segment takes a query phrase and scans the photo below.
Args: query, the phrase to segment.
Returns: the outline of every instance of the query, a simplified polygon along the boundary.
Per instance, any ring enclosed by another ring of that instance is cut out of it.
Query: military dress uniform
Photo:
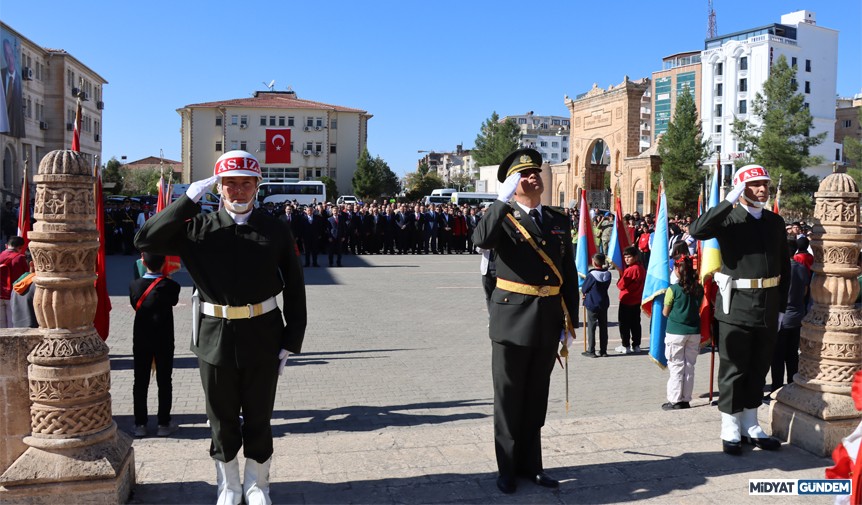
[[[472,237],[475,247],[495,250],[497,283],[491,295],[489,333],[492,344],[492,375],[494,387],[494,423],[496,459],[501,479],[512,479],[517,475],[534,477],[543,472],[540,432],[546,417],[550,376],[555,363],[561,334],[564,328],[564,301],[573,326],[578,326],[578,283],[571,238],[571,221],[561,212],[543,205],[539,224],[518,204],[495,201],[478,223]],[[544,251],[561,274],[561,280],[530,244],[522,231],[508,217],[513,217],[533,239],[538,248]]]
[[[184,195],[146,222],[136,237],[135,244],[140,250],[159,254],[180,256],[195,284],[204,303],[197,340],[192,342],[191,349],[199,359],[200,370],[213,437],[210,453],[213,458],[224,462],[233,461],[242,445],[245,457],[261,462],[269,459],[273,451],[271,420],[276,390],[280,350],[285,349],[295,354],[301,351],[307,319],[304,280],[298,257],[298,250],[288,224],[259,209],[252,212],[245,225],[237,225],[225,208],[211,214],[200,214],[198,207],[188,196]],[[281,291],[283,314],[277,307],[267,310]],[[212,304],[214,315],[207,315],[207,304]],[[240,410],[245,424],[240,424]]]

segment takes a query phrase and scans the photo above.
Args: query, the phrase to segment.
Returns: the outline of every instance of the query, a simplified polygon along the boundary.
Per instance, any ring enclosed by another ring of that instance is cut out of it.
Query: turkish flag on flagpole
[[[291,159],[291,129],[266,129],[266,140],[265,163],[290,163]]]
[[[77,100],[76,115],[74,125],[73,137],[72,142],[71,150],[74,151],[80,152],[80,134],[81,126],[82,106],[80,96]]]
[[[97,294],[97,305],[93,323],[96,330],[103,341],[106,340],[109,334],[109,322],[111,307],[110,297],[107,289],[106,276],[106,260],[104,210],[103,206],[102,184],[101,175],[96,166],[96,188],[95,192],[96,208],[96,219],[99,236],[99,245],[96,262],[96,276],[95,287]]]

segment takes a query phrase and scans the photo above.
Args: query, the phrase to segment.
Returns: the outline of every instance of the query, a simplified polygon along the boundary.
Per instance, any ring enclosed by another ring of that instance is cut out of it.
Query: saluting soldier
[[[496,459],[499,473],[497,487],[505,494],[516,492],[516,476],[525,477],[544,487],[556,488],[560,483],[546,474],[543,469],[540,433],[545,421],[550,380],[562,331],[572,332],[578,321],[578,278],[572,248],[570,220],[564,214],[540,203],[543,186],[541,173],[542,158],[537,151],[528,148],[514,151],[499,165],[498,180],[502,183],[498,197],[477,224],[473,237],[474,245],[484,249],[495,249],[497,284],[491,295],[489,330],[492,348],[492,373],[494,392],[494,424]],[[514,204],[507,203],[514,196]]]
[[[253,202],[261,177],[259,162],[249,153],[236,150],[224,153],[216,162],[213,177],[191,184],[185,194],[145,223],[134,242],[144,252],[180,256],[199,291],[201,314],[193,315],[193,338],[191,350],[197,355],[212,434],[210,453],[217,465],[218,504],[239,504],[245,496],[245,504],[269,505],[269,472],[273,451],[271,420],[278,378],[289,354],[301,352],[307,320],[305,288],[296,245],[288,224],[262,210],[253,211]],[[219,212],[200,214],[196,202],[217,182],[224,206]],[[237,454],[242,446],[246,459],[244,478],[241,485]],[[283,312],[278,309],[276,297],[281,292]],[[245,422],[240,422],[241,411]]]
[[[690,226],[690,236],[700,240],[714,238],[718,240],[722,262],[721,270],[713,275],[718,288],[716,300],[715,318],[718,322],[720,366],[718,379],[719,393],[718,408],[722,416],[721,437],[724,452],[733,455],[741,454],[741,440],[763,449],[777,450],[781,442],[764,434],[758,422],[757,409],[761,404],[766,374],[771,364],[780,318],[785,309],[789,287],[790,259],[786,243],[786,232],[783,220],[765,208],[769,195],[770,176],[764,166],[747,165],[737,170],[733,177],[733,188],[723,201],[696,219]]]

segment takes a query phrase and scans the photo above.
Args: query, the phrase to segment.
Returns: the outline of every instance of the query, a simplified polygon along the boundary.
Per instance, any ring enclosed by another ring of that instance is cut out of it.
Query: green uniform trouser
[[[719,335],[719,352],[720,360],[718,376],[719,397],[718,408],[720,412],[731,414],[739,413],[746,409],[758,408],[762,402],[765,379],[771,364],[777,333],[777,319],[774,326],[763,328],[735,325],[722,321],[718,321]]]
[[[212,437],[210,456],[225,463],[235,459],[241,446],[245,457],[262,463],[269,459],[273,452],[273,436],[270,422],[272,416],[278,376],[277,366],[240,368],[232,366],[216,366],[199,359],[200,374],[205,395],[207,415],[211,425]],[[244,418],[241,426],[239,417],[241,413]]]

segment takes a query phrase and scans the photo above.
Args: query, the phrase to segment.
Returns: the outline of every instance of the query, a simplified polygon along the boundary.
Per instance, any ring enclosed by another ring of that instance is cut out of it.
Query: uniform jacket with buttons
[[[541,230],[530,216],[518,206],[513,207],[506,203],[495,201],[487,210],[483,218],[478,222],[472,237],[475,246],[485,249],[494,249],[496,256],[496,273],[498,278],[535,286],[561,286],[560,295],[543,297],[515,293],[496,287],[491,296],[490,317],[490,339],[495,342],[534,347],[544,347],[557,345],[564,326],[564,319],[561,298],[565,301],[573,326],[578,327],[578,276],[572,246],[570,221],[565,215],[546,206],[542,206],[542,225]],[[506,216],[513,215],[533,238],[535,242],[550,258],[563,278],[559,279]]]
[[[723,201],[693,221],[689,229],[691,236],[699,240],[714,238],[718,240],[722,263],[721,272],[735,279],[760,279],[781,276],[779,286],[765,289],[732,289],[729,315],[724,313],[722,295],[717,294],[715,316],[717,320],[737,325],[756,327],[777,327],[778,313],[785,311],[790,281],[790,258],[787,246],[785,225],[783,219],[764,208],[760,219],[753,218],[742,205],[733,206],[730,202]]]
[[[307,320],[305,288],[296,245],[288,224],[262,211],[254,210],[245,225],[237,225],[225,209],[209,214],[200,214],[197,205],[185,195],[147,221],[135,238],[135,246],[142,251],[165,255],[179,255],[199,291],[202,301],[222,305],[241,306],[258,303],[282,293],[283,314],[277,309],[250,319],[230,320],[202,315],[197,346],[192,343],[191,350],[205,362],[219,366],[236,366],[240,368],[258,366],[276,366],[278,353],[282,348],[296,354],[301,351]]]

